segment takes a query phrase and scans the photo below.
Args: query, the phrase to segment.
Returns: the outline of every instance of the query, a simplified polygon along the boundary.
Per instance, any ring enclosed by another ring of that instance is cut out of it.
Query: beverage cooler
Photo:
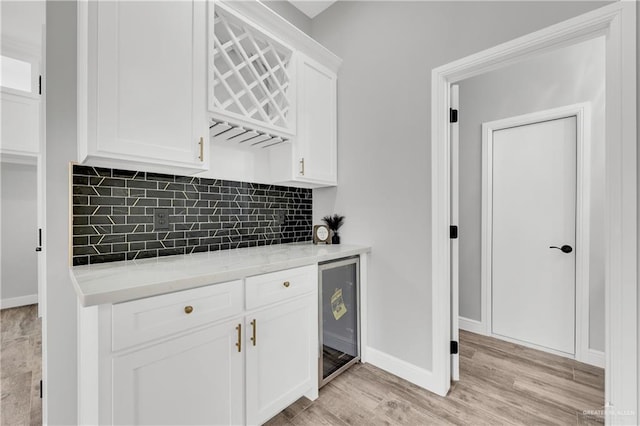
[[[359,272],[359,256],[327,262],[319,264],[319,317],[320,333],[319,386],[321,387],[340,374],[352,365],[360,360],[360,333]]]

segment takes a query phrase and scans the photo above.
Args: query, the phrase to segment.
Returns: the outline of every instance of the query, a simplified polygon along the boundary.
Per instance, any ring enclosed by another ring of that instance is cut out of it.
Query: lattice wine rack
[[[283,45],[222,7],[216,6],[213,18],[214,31],[212,36],[213,46],[213,77],[211,98],[213,110],[218,112],[226,120],[214,119],[211,129],[214,139],[235,140],[265,147],[288,140],[285,135],[293,135],[292,104],[292,50]]]

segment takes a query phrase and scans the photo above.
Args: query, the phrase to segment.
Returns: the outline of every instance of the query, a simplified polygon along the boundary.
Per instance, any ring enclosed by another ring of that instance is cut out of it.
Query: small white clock
[[[316,244],[320,243],[329,244],[331,243],[330,232],[327,226],[323,225],[314,225],[313,232],[313,243]]]

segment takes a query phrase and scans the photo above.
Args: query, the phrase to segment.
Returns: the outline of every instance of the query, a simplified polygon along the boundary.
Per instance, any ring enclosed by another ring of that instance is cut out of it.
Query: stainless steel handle
[[[300,172],[300,174],[304,176],[305,172],[305,163],[304,158],[301,158],[300,163],[301,167]]]
[[[199,144],[199,158],[201,162],[204,162],[204,141],[203,137],[200,137]]]

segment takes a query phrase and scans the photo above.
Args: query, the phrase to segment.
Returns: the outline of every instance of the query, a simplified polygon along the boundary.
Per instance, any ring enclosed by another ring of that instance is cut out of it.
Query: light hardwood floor
[[[467,425],[545,424],[568,425],[602,425],[602,419],[588,412],[602,409],[604,398],[604,370],[575,361],[472,333],[460,331],[460,359],[461,381],[454,384],[447,398],[440,397],[368,364],[358,364],[322,388],[318,400],[312,402],[303,398],[298,401],[268,422],[268,426],[285,425],[437,425],[444,424]],[[1,348],[0,355],[1,425],[41,424],[41,401],[39,397],[39,381],[41,377],[41,328],[36,305],[27,307],[7,309],[0,311]]]
[[[23,307],[0,310],[0,391],[1,395],[0,414],[2,425],[41,425],[42,421],[40,392],[41,368],[41,322],[37,316],[37,304]]]
[[[604,401],[604,370],[575,361],[472,333],[460,331],[460,355],[461,380],[454,385],[446,398],[440,397],[368,364],[358,364],[322,388],[318,400],[312,402],[303,398],[272,419],[267,425],[437,425],[444,424],[467,425],[503,425],[514,424],[537,425],[579,425],[602,424],[602,419],[589,413],[602,408]]]

